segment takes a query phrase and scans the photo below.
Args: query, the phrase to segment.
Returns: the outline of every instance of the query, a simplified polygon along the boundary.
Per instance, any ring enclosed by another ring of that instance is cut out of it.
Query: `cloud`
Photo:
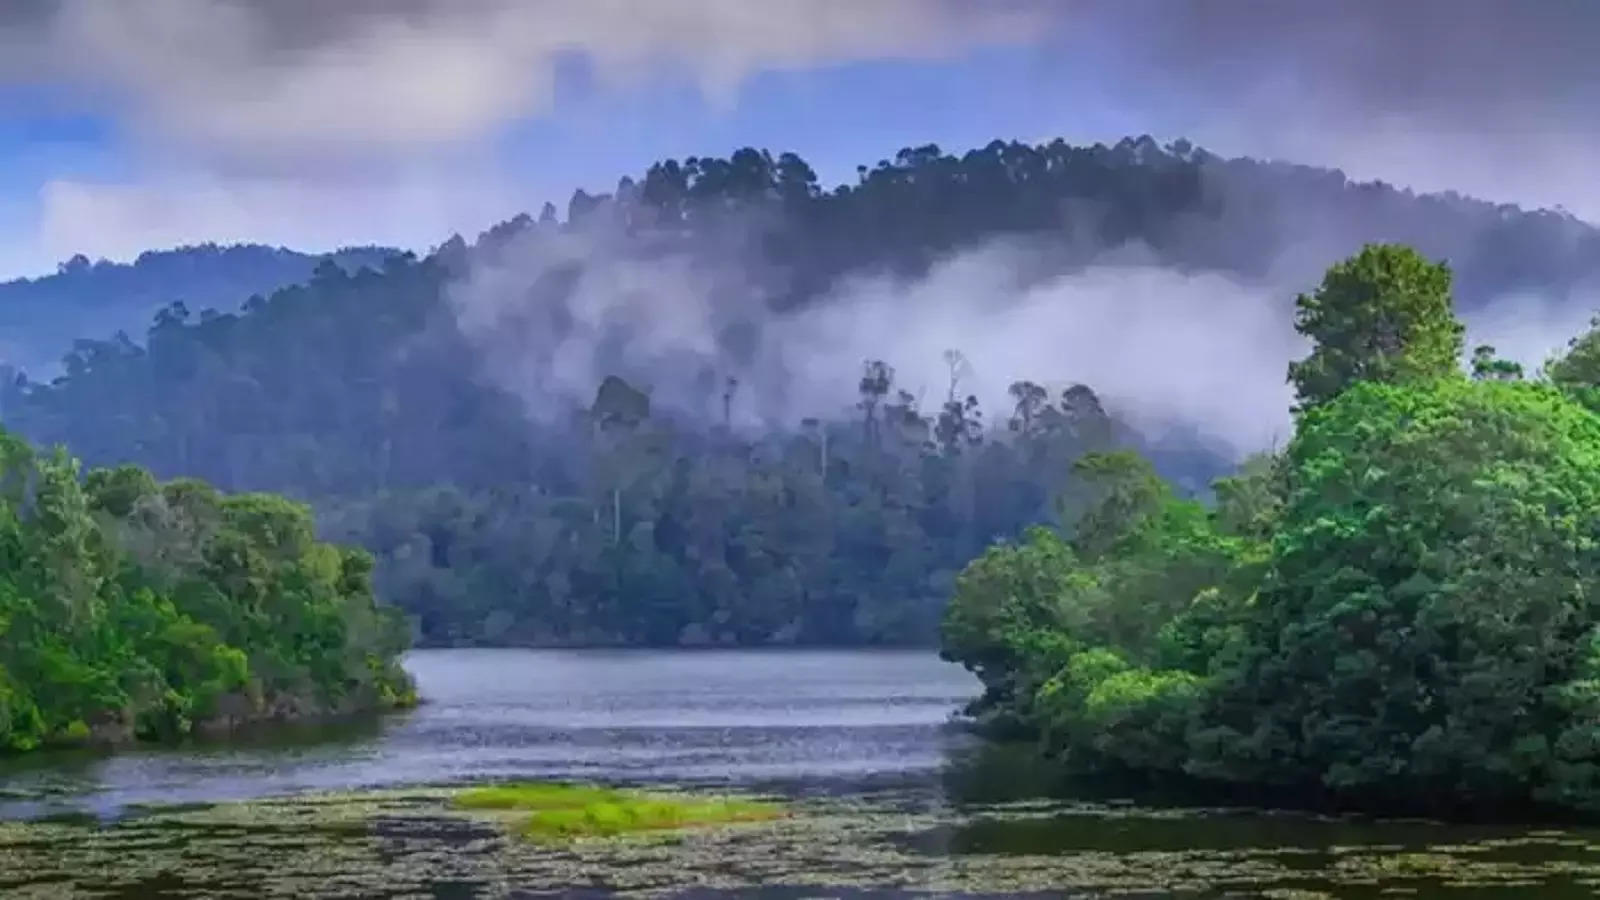
[[[696,406],[692,398],[703,396],[702,369],[724,367],[718,333],[738,314],[733,305],[717,300],[742,279],[743,267],[737,260],[719,266],[681,254],[641,256],[620,233],[601,224],[573,231],[538,230],[519,234],[496,253],[481,254],[465,275],[448,287],[446,295],[462,333],[480,348],[479,364],[485,378],[521,398],[534,418],[558,418],[575,405],[586,405],[605,375],[619,373],[653,384],[658,399],[687,409]],[[696,416],[710,412],[700,403]]]
[[[533,419],[549,420],[590,402],[601,378],[616,373],[650,390],[656,406],[693,417],[717,416],[725,377],[739,380],[733,413],[739,426],[791,428],[803,418],[849,415],[864,361],[880,358],[896,369],[896,387],[919,397],[924,413],[936,412],[948,389],[947,350],[959,350],[971,365],[959,392],[976,394],[992,422],[1003,422],[1010,412],[1009,384],[1027,378],[1059,391],[1079,381],[1091,385],[1117,414],[1152,434],[1182,425],[1243,455],[1286,435],[1291,394],[1285,383],[1286,362],[1303,351],[1303,340],[1293,331],[1289,292],[1212,274],[1194,275],[1106,258],[1074,274],[1039,278],[1038,248],[1010,241],[956,254],[916,280],[857,276],[794,314],[768,313],[761,293],[762,275],[736,256],[639,253],[593,231],[576,233],[527,232],[487,262],[480,261],[448,292],[460,329],[478,347],[482,376],[523,399]],[[741,327],[749,337],[741,349],[726,336]]]
[[[331,249],[351,243],[351,235],[360,235],[362,243],[422,248],[438,244],[453,230],[474,234],[484,223],[514,216],[531,201],[525,191],[489,172],[479,176],[460,171],[431,171],[369,180],[314,181],[268,177],[213,178],[201,173],[168,176],[133,184],[60,179],[46,183],[39,194],[40,212],[31,255],[37,260],[59,260],[80,252],[94,258],[128,260],[148,249],[206,242],[259,242],[310,250]]]
[[[1536,374],[1551,358],[1564,354],[1571,339],[1588,331],[1592,320],[1600,311],[1600,286],[1587,285],[1574,292],[1572,297],[1559,300],[1539,295],[1518,293],[1501,296],[1467,317],[1466,348],[1468,352],[1480,344],[1491,344],[1499,357],[1519,362],[1530,376]]]
[[[959,391],[977,395],[992,421],[1003,421],[1011,409],[1006,389],[1014,380],[1029,379],[1059,390],[1077,381],[1091,385],[1113,411],[1149,433],[1186,425],[1242,454],[1268,445],[1287,432],[1291,394],[1285,383],[1286,363],[1305,350],[1282,291],[1214,274],[1192,275],[1150,266],[1105,263],[1031,284],[1019,284],[1013,273],[1025,268],[1014,248],[996,245],[949,259],[913,283],[863,282],[783,328],[785,340],[803,348],[804,368],[792,374],[822,396],[849,397],[863,358],[881,358],[895,366],[901,386],[923,394],[935,409],[945,396],[948,374],[941,352],[958,349],[972,366]]]
[[[577,53],[604,79],[631,83],[664,67],[690,77],[709,91],[726,93],[751,71],[813,66],[854,60],[940,56],[978,45],[1024,38],[1040,13],[1010,1],[980,5],[950,0],[706,0],[639,3],[632,0],[271,0],[150,0],[136,4],[62,0],[19,7],[3,25],[11,41],[0,47],[13,79],[59,78],[129,113],[125,117],[152,137],[252,160],[345,152],[417,151],[435,145],[484,139],[509,122],[551,111],[561,63]]]
[[[945,258],[919,278],[857,274],[794,312],[769,312],[767,274],[736,248],[698,245],[693,253],[634,244],[602,224],[575,231],[527,230],[496,251],[482,254],[447,291],[458,325],[477,350],[481,377],[521,398],[535,421],[561,420],[574,406],[587,406],[602,378],[616,373],[649,391],[657,409],[696,419],[719,419],[725,378],[735,377],[734,425],[755,430],[792,428],[804,418],[851,415],[864,362],[882,359],[895,369],[895,387],[916,397],[924,414],[936,413],[948,390],[947,350],[958,350],[969,364],[957,391],[977,396],[991,426],[1010,416],[1009,384],[1026,378],[1058,394],[1073,383],[1089,384],[1113,413],[1153,438],[1175,430],[1239,457],[1285,443],[1292,430],[1287,365],[1310,350],[1294,327],[1294,297],[1314,288],[1321,275],[1281,267],[1255,280],[1160,267],[1139,246],[1089,252],[1084,265],[1062,272],[1058,249],[1022,240],[1001,240]],[[1534,373],[1600,310],[1600,285],[1582,285],[1567,298],[1503,295],[1465,313],[1468,349],[1487,342]]]
[[[47,215],[40,234],[5,237],[40,250],[8,253],[48,268],[47,254],[124,255],[174,236],[317,244],[392,240],[425,247],[452,229],[475,231],[515,209],[481,185],[494,176],[511,200],[543,200],[518,182],[506,161],[474,158],[515,125],[585,103],[586,96],[564,94],[565,72],[583,70],[606,92],[650,91],[665,81],[689,80],[714,97],[729,97],[752,73],[873,60],[940,59],[994,47],[1044,60],[1031,82],[996,81],[992,90],[1030,96],[1018,134],[1074,130],[1085,104],[1118,111],[1114,121],[1164,137],[1187,136],[1215,150],[1342,167],[1352,175],[1533,205],[1561,206],[1600,222],[1600,115],[1600,5],[1586,0],[1544,0],[1534,11],[1511,0],[1218,0],[277,0],[14,0],[0,5],[0,87],[30,87],[117,120],[120,186],[60,175],[40,196]],[[125,226],[119,233],[91,220],[99,208]],[[817,149],[838,151],[839,135],[819,132]],[[295,228],[285,226],[299,209],[313,211]],[[574,184],[542,184],[562,197]],[[984,77],[964,67],[950,77]],[[938,137],[911,133],[906,144]]]
[[[1549,0],[1532,6],[1510,0],[1351,0],[1335,4],[1305,0],[1228,0],[1174,4],[1157,0],[1081,3],[1066,47],[1093,55],[1102,94],[1151,123],[1151,131],[1190,137],[1217,150],[1342,167],[1361,178],[1381,178],[1425,190],[1458,190],[1500,200],[1566,208],[1600,221],[1600,192],[1586,175],[1600,165],[1600,118],[1592,114],[1600,99],[1600,5],[1584,0]]]

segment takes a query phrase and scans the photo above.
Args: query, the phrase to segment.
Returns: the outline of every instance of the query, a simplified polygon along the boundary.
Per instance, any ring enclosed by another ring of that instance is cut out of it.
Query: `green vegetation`
[[[1032,733],[1068,768],[1219,781],[1375,807],[1451,808],[1533,803],[1600,810],[1600,612],[1592,589],[1600,575],[1600,417],[1588,408],[1581,363],[1552,363],[1552,382],[1527,382],[1482,347],[1471,379],[1442,361],[1462,346],[1446,297],[1450,272],[1401,247],[1372,247],[1333,269],[1313,300],[1302,299],[1301,327],[1316,343],[1309,359],[1290,368],[1304,405],[1288,448],[1219,483],[1210,509],[1177,498],[1130,454],[1092,457],[1078,466],[1097,488],[1093,504],[1066,535],[1036,529],[1023,543],[995,546],[963,574],[944,623],[944,652],[978,672],[987,689],[974,711],[993,726]]]
[[[395,658],[407,643],[402,621],[373,603],[370,556],[314,541],[309,509],[269,495],[224,496],[196,480],[159,483],[141,468],[96,469],[80,479],[78,464],[63,453],[39,455],[19,439],[0,430],[0,750],[29,750],[43,745],[172,738],[261,719],[337,713],[411,703],[413,690]]]
[[[460,809],[506,811],[531,814],[518,825],[518,832],[531,840],[552,841],[594,837],[612,837],[629,834],[744,822],[768,821],[785,815],[782,805],[769,802],[735,798],[706,798],[674,794],[634,792],[594,786],[534,782],[470,789],[458,794],[453,804]]]
[[[931,643],[955,574],[996,538],[1068,523],[1079,509],[1072,464],[1083,453],[1137,444],[1084,389],[1025,381],[1026,372],[982,372],[1018,381],[1004,408],[978,408],[964,387],[912,382],[867,359],[843,364],[862,389],[837,397],[838,414],[741,430],[727,413],[757,403],[762,361],[752,350],[773,318],[823,308],[858,276],[918,277],[949,255],[1000,241],[1041,251],[1027,278],[1051,279],[1126,248],[1159,265],[1250,280],[1323,246],[1329,259],[1353,248],[1329,233],[1401,238],[1459,263],[1465,303],[1518,291],[1559,294],[1595,275],[1600,233],[1567,215],[1518,211],[1451,196],[1419,197],[1324,170],[1219,158],[1186,144],[1135,138],[1109,146],[997,142],[959,154],[918,146],[864,167],[852,183],[827,188],[799,156],[755,151],[661,162],[606,195],[574,194],[565,212],[516,217],[470,243],[454,238],[424,257],[345,254],[291,287],[313,261],[241,251],[192,251],[121,267],[72,264],[61,274],[0,292],[21,323],[90,296],[146,314],[151,295],[187,301],[164,308],[146,332],[74,343],[57,379],[0,377],[0,421],[40,446],[64,445],[94,466],[135,462],[165,477],[198,477],[229,491],[277,491],[314,505],[323,537],[372,551],[379,594],[407,611],[423,644]],[[619,273],[654,273],[663,259],[696,275],[692,293],[710,307],[709,350],[689,357],[639,359],[636,320],[599,332],[592,306]],[[1182,493],[1203,488],[1227,463],[1193,444],[1152,457]],[[1353,374],[1337,333],[1373,324],[1359,306],[1317,324],[1328,333],[1312,387]],[[500,274],[512,303],[478,330],[458,291],[480,273]],[[482,332],[515,340],[512,374],[488,370]],[[649,414],[609,409],[629,391],[595,392],[607,374],[651,399]],[[1414,284],[1406,316],[1429,314],[1440,298],[1437,281]],[[912,309],[877,326],[890,349],[921,313]],[[1416,365],[1436,367],[1451,338],[1440,331]],[[1429,275],[1375,260],[1376,271],[1402,280]],[[549,390],[576,367],[596,382]],[[1415,341],[1410,319],[1399,318],[1390,336]]]
[[[1297,298],[1297,329],[1316,343],[1309,358],[1290,365],[1289,374],[1303,409],[1330,399],[1354,381],[1411,381],[1448,376],[1458,370],[1465,328],[1452,313],[1449,271],[1442,266],[1431,265],[1411,250],[1395,246],[1375,246],[1331,268],[1317,292]]]

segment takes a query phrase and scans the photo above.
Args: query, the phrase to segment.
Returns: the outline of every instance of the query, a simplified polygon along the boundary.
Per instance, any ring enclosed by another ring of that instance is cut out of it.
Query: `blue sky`
[[[831,182],[904,146],[933,142],[957,151],[998,138],[1111,142],[1129,134],[1190,138],[1218,152],[1295,159],[1427,189],[1448,188],[1600,218],[1600,198],[1593,195],[1595,66],[1582,35],[1599,37],[1585,8],[1550,0],[1548,22],[1517,17],[1514,3],[1418,1],[1407,9],[1455,15],[1437,39],[1420,43],[1375,0],[1349,3],[1331,19],[1322,5],[1284,0],[1279,17],[1248,15],[1248,0],[1101,3],[1012,0],[702,0],[408,0],[406,4],[160,0],[128,5],[59,0],[18,15],[0,11],[0,278],[45,272],[71,253],[125,260],[143,249],[206,240],[255,240],[311,248],[383,242],[425,248],[457,230],[470,235],[548,199],[562,206],[574,187],[603,190],[661,157],[727,152],[745,145],[800,152]]]
[[[595,84],[581,58],[562,65],[551,108],[511,119],[459,149],[467,160],[425,161],[421,177],[443,186],[456,178],[462,209],[418,213],[416,222],[354,222],[336,229],[338,243],[437,243],[453,229],[475,231],[549,199],[562,208],[575,187],[607,191],[622,174],[636,174],[656,159],[726,153],[745,145],[801,152],[827,183],[852,179],[858,164],[871,164],[904,146],[934,143],[957,151],[996,139],[1110,141],[1142,130],[1140,117],[1082,88],[1087,76],[1043,43],[979,50],[939,60],[870,60],[795,70],[753,71],[729,97],[712,96],[690,77],[668,71],[644,84],[618,90]],[[210,179],[205,159],[166,155],[108,111],[78,108],[48,84],[0,94],[0,232],[10,238],[0,253],[0,276],[51,270],[60,257],[77,251],[116,258],[175,239],[255,239],[296,243],[297,229],[270,222],[240,223],[238,233],[210,235],[202,229],[209,216],[197,216],[195,229],[151,227],[145,233],[107,234],[88,223],[61,222],[68,201],[53,199],[64,184],[104,189],[168,183],[175,172]],[[305,242],[327,244],[329,229],[306,226]],[[486,188],[457,168],[496,175]]]

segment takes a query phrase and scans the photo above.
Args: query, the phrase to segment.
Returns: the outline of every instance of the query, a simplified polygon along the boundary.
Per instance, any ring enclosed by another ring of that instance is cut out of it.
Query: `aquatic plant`
[[[614,837],[627,834],[746,822],[768,821],[785,816],[785,808],[778,803],[737,797],[698,797],[680,794],[635,792],[599,786],[541,782],[527,782],[468,789],[455,798],[457,808],[531,813],[517,828],[518,833],[533,841],[559,841],[593,837]]]

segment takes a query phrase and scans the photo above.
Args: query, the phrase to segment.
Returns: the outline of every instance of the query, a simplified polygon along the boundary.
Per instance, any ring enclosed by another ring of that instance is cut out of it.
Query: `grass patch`
[[[529,782],[470,789],[457,794],[454,805],[463,809],[529,813],[516,829],[526,838],[539,841],[561,841],[592,837],[612,837],[645,832],[656,832],[724,824],[767,821],[785,816],[785,809],[777,803],[730,797],[696,797],[687,795],[628,791],[589,785]]]

